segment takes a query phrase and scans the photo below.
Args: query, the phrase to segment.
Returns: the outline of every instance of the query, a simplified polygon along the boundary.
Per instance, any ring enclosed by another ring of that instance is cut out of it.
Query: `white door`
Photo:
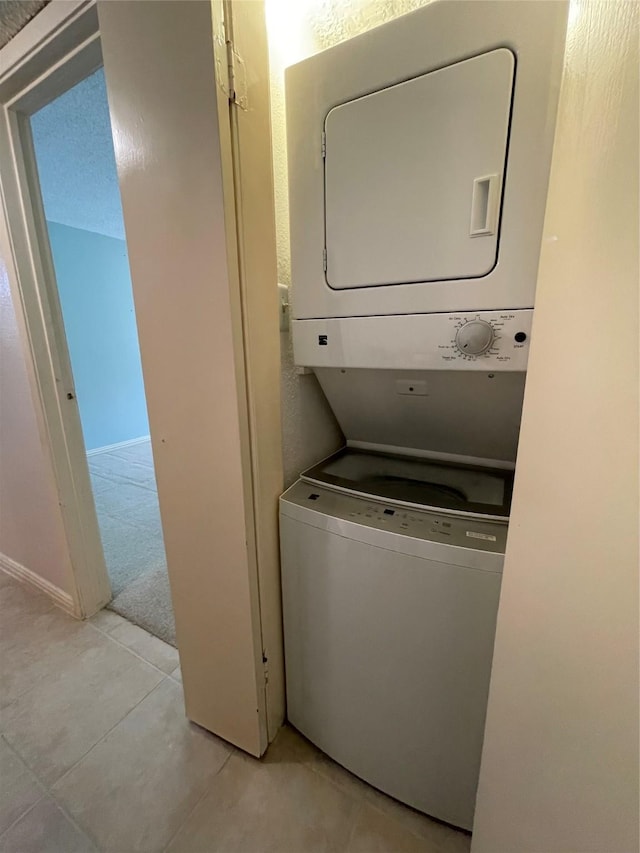
[[[227,34],[219,31],[221,4],[152,1],[143,3],[51,3],[34,21],[34,25],[4,51],[0,68],[0,169],[2,198],[11,249],[7,262],[14,303],[22,309],[37,382],[37,405],[43,414],[46,450],[52,454],[74,575],[76,614],[87,617],[105,603],[104,565],[93,559],[100,551],[94,512],[87,513],[82,490],[88,482],[75,400],[65,383],[60,332],[47,295],[51,288],[42,211],[38,209],[28,117],[104,63],[105,74],[131,274],[187,714],[190,719],[254,755],[262,754],[281,723],[284,704],[277,554],[276,505],[282,482],[279,454],[280,416],[271,391],[279,385],[279,342],[268,123],[268,89],[253,87],[250,113],[237,117],[216,71],[214,40],[224,47]],[[246,59],[253,78],[268,80],[262,3],[251,3],[239,16],[238,39],[251,32],[256,50]],[[238,232],[257,254],[240,278]],[[256,196],[244,175],[243,155],[252,159]],[[236,193],[242,193],[251,214],[244,216],[236,210]]]

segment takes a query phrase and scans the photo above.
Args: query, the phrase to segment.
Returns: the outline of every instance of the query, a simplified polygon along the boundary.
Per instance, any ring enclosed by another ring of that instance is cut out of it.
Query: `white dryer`
[[[426,6],[294,65],[286,71],[294,352],[297,364],[308,364],[309,349],[319,346],[317,320],[331,318],[351,336],[354,327],[375,340],[392,340],[404,317],[441,312],[488,312],[533,308],[568,11],[567,0],[508,3],[497,0],[436,0]],[[376,318],[376,325],[352,325],[350,318]],[[430,330],[414,320],[409,333]]]
[[[281,498],[280,509],[288,716],[292,724],[337,762],[384,792],[432,816],[467,829],[472,828],[513,474],[508,471],[445,464],[424,459],[347,449],[306,473]]]

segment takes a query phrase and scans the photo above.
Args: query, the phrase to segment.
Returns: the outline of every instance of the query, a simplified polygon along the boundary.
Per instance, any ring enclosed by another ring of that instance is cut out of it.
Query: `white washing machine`
[[[347,448],[309,471],[282,496],[280,504],[288,718],[299,731],[341,765],[380,790],[432,816],[467,829],[472,828],[512,484],[512,472]]]

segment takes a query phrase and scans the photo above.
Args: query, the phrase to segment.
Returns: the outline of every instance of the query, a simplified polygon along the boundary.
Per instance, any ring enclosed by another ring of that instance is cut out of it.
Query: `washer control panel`
[[[300,480],[286,492],[286,498],[289,502],[340,519],[369,527],[419,539],[478,550],[504,554],[508,527],[506,521],[493,521],[472,517],[457,516],[395,504],[391,502],[372,500],[340,491],[325,488]]]

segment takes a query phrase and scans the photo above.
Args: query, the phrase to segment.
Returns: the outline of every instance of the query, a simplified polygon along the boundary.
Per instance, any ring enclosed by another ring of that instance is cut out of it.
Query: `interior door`
[[[233,169],[223,140],[229,133],[229,102],[217,84],[214,57],[212,4],[163,0],[140,3],[98,2],[98,15],[137,316],[167,556],[188,718],[257,756],[268,744],[267,702],[259,594],[254,496],[239,280],[235,256]],[[273,293],[273,339],[278,341],[275,280],[265,279]]]

